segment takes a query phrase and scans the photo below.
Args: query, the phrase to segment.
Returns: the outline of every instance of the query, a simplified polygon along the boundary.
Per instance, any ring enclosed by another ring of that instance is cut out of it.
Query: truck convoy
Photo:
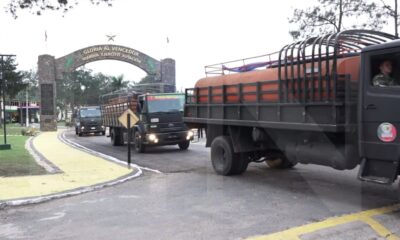
[[[237,67],[229,67],[236,62],[230,62],[206,66],[206,77],[197,81],[194,88],[186,89],[184,120],[190,128],[205,128],[207,135],[206,147],[211,147],[211,159],[214,170],[221,175],[241,174],[246,170],[249,162],[265,162],[272,167],[290,168],[299,163],[323,165],[339,170],[352,169],[359,165],[359,179],[383,184],[392,184],[400,173],[400,138],[396,135],[400,126],[400,41],[394,36],[380,32],[365,30],[349,30],[337,33],[311,38],[284,46],[280,51],[265,56],[267,61],[248,64],[251,59],[243,59],[244,65]],[[387,61],[393,64],[391,78],[381,72],[383,68],[381,63]],[[372,78],[378,75],[390,78],[391,84],[373,84]]]
[[[122,126],[118,119],[122,113],[129,109],[133,111],[139,119],[139,121],[132,130],[131,136],[134,136],[135,151],[142,153],[146,151],[147,147],[165,145],[173,145],[177,144],[181,150],[187,150],[193,137],[193,132],[189,130],[183,122],[183,116],[184,94],[166,93],[141,94],[133,91],[123,90],[100,96],[102,117],[104,126],[109,127],[111,142],[114,146],[123,145],[125,140],[127,141],[127,129]]]
[[[100,107],[98,106],[89,106],[87,107],[81,107],[75,112],[74,117],[75,131],[76,135],[82,136],[84,134],[95,133],[100,133],[105,136],[105,128],[103,124],[102,124]]]

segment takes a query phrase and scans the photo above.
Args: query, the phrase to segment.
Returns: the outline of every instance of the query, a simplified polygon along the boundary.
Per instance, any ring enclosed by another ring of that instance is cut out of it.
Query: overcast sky
[[[32,15],[27,11],[19,11],[16,21],[10,14],[0,11],[1,32],[0,37],[0,53],[16,54],[20,69],[26,70],[36,68],[38,54],[49,54],[58,58],[77,50],[92,45],[112,43],[129,47],[147,54],[156,59],[161,59],[169,57],[176,60],[177,89],[192,87],[199,78],[204,77],[204,65],[254,56],[277,51],[285,44],[292,42],[289,32],[288,18],[293,13],[293,9],[316,2],[312,0],[305,1],[287,0],[274,1],[260,0],[202,0],[194,1],[172,0],[115,0],[112,8],[104,5],[94,6],[86,1],[81,0],[78,6],[66,14],[59,12],[46,12],[41,16]],[[101,61],[89,64],[85,66],[98,72],[114,75],[124,74],[126,79],[138,81],[146,75],[141,69],[123,62],[115,61]],[[116,34],[115,42],[108,42],[107,34]],[[2,9],[8,0],[1,0]],[[45,40],[45,31],[47,31],[47,44]],[[167,45],[167,36],[170,41]]]

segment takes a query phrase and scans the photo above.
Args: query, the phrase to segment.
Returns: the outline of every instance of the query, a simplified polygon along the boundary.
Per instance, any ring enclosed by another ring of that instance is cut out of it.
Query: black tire
[[[102,131],[101,134],[102,135],[104,136],[105,135],[105,131]]]
[[[112,128],[111,131],[110,135],[111,137],[111,142],[113,146],[122,146],[124,142],[123,141],[123,136],[120,130],[115,128]]]
[[[146,150],[145,145],[143,143],[140,133],[137,131],[136,130],[134,135],[135,137],[135,142],[134,140],[135,146],[135,151],[138,153],[144,153]]]
[[[189,148],[190,142],[191,141],[182,141],[184,142],[180,142],[178,145],[181,150],[187,150]]]
[[[247,168],[248,163],[247,158],[243,158],[240,154],[234,152],[232,143],[230,137],[224,136],[217,136],[213,141],[211,145],[211,159],[214,170],[217,174],[226,176],[231,175],[240,174],[244,172]]]
[[[282,155],[282,156],[276,159],[268,160],[265,161],[267,165],[271,168],[276,169],[289,169],[294,167],[297,163],[293,163],[289,161],[286,157]]]
[[[78,129],[79,128],[75,127],[75,134],[78,135]]]
[[[240,156],[240,158],[237,164],[236,165],[236,169],[234,170],[234,174],[240,174],[244,173],[247,169],[249,162],[250,162],[248,153],[241,153]]]
[[[83,135],[82,131],[81,133],[80,131],[78,134],[79,137],[82,137]]]

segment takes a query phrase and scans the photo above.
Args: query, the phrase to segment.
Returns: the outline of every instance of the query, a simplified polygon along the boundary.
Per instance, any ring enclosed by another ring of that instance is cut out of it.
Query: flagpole
[[[170,43],[169,38],[167,35],[166,40],[165,55],[164,59],[165,58],[171,57],[169,55],[168,46],[169,48],[169,41]]]
[[[48,45],[47,38],[48,40],[47,30],[45,30],[45,37],[44,35],[45,39],[45,53],[48,53]]]

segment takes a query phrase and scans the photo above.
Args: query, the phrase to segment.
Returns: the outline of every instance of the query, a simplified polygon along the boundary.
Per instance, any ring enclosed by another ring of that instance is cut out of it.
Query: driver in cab
[[[392,72],[393,65],[391,60],[385,60],[379,65],[380,73],[375,76],[374,77],[372,81],[373,86],[386,87],[391,86],[398,85],[394,78],[393,79],[390,75]]]

